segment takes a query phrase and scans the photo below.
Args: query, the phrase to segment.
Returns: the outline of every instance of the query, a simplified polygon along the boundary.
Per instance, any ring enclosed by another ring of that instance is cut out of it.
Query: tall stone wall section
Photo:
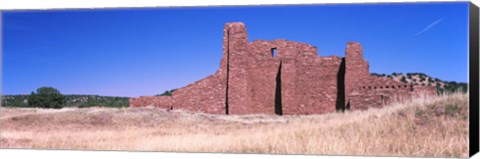
[[[425,92],[429,94],[436,94],[436,88],[407,85],[392,79],[370,76],[369,64],[363,57],[362,45],[356,42],[347,42],[344,58],[335,56],[318,56],[316,47],[303,43],[280,39],[271,41],[257,40],[249,43],[246,27],[243,23],[227,23],[224,28],[223,47],[223,53],[219,69],[212,75],[177,90],[170,96],[151,97],[147,96],[129,99],[130,106],[146,106],[151,105],[167,109],[181,109],[189,111],[219,114],[276,114],[280,115],[307,114],[319,114],[348,109],[355,110],[363,110],[372,107],[381,107],[397,98],[402,98]]]
[[[251,63],[248,67],[248,71],[249,73],[247,81],[248,83],[247,88],[250,101],[248,107],[250,107],[252,112],[255,112],[263,114],[275,114],[275,107],[277,96],[277,80],[279,73],[281,60],[280,60],[272,55],[272,48],[274,45],[271,41],[257,40],[249,44],[249,51],[248,61]],[[250,112],[243,112],[246,113],[252,113]]]
[[[256,40],[249,45],[250,52],[248,61],[252,63],[247,67],[248,73],[248,79],[247,86],[249,93],[250,104],[249,108],[253,108],[253,112],[258,112],[266,114],[316,114],[330,112],[334,112],[335,108],[329,105],[335,105],[337,91],[336,87],[338,70],[342,59],[338,57],[318,57],[316,48],[308,44],[284,40],[264,41],[266,40]]]
[[[228,114],[244,114],[252,112],[252,107],[250,105],[250,101],[248,89],[248,79],[249,75],[248,69],[249,63],[248,59],[249,55],[248,42],[248,37],[244,23],[227,23],[224,30],[227,34],[225,38],[227,39],[226,44],[226,50],[228,58],[228,80],[228,85],[227,89],[228,93]]]
[[[349,97],[351,93],[352,93],[353,89],[358,87],[367,83],[370,75],[368,62],[363,58],[363,49],[360,43],[354,42],[348,42],[346,47],[345,56],[345,90],[346,100],[345,98],[346,105],[350,105],[351,98],[350,100]]]

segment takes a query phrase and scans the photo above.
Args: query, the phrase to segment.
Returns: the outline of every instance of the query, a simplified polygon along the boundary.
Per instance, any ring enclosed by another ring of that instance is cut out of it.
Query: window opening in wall
[[[395,87],[396,86],[392,86],[393,90]]]
[[[389,88],[389,86],[386,86],[386,88]]]
[[[271,48],[271,53],[273,58],[274,57],[275,58],[277,54],[277,52],[276,48]]]

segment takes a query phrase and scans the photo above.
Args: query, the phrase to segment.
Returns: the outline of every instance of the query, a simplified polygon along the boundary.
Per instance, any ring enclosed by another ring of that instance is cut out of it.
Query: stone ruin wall
[[[278,114],[317,114],[335,111],[335,107],[329,107],[336,104],[337,84],[336,78],[341,61],[340,57],[318,57],[316,48],[307,44],[283,40],[266,41],[262,40],[255,40],[249,46],[250,53],[247,60],[251,63],[246,67],[248,72],[247,79],[247,97],[254,112],[258,112],[268,114],[274,112]],[[277,50],[274,56],[272,50]],[[252,111],[245,111],[250,114]]]
[[[245,25],[241,23],[227,23],[224,28],[223,47],[223,54],[219,68],[216,73],[173,92],[172,96],[145,96],[129,99],[129,105],[135,107],[150,105],[166,109],[181,109],[194,112],[200,112],[218,114],[276,114],[280,115],[287,114],[319,114],[348,109],[354,110],[361,109],[368,109],[368,107],[380,107],[398,96],[408,96],[420,91],[418,90],[436,93],[436,87],[420,87],[416,86],[398,87],[405,84],[390,79],[386,79],[370,76],[368,62],[363,59],[363,51],[361,45],[355,42],[348,42],[345,53],[345,58],[334,56],[318,56],[316,47],[307,44],[285,40],[275,40],[271,41],[257,40],[249,43]]]
[[[430,86],[423,86],[407,84],[385,77],[370,76],[368,82],[358,86],[354,88],[349,96],[350,102],[346,105],[350,104],[350,110],[365,110],[372,107],[380,108],[389,103],[392,102],[413,96],[423,95],[436,95],[437,91],[436,87]]]

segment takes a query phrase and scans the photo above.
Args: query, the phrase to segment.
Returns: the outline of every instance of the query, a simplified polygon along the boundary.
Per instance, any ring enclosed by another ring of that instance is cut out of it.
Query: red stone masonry
[[[348,42],[345,53],[345,58],[334,56],[321,57],[317,55],[317,48],[308,44],[285,40],[275,40],[271,41],[255,40],[249,44],[245,24],[237,22],[235,23],[227,23],[224,28],[223,47],[223,54],[219,68],[216,73],[173,92],[172,96],[145,96],[129,99],[129,105],[134,107],[149,106],[154,106],[166,109],[181,109],[194,112],[200,112],[218,114],[276,114],[280,115],[307,114],[319,114],[348,109],[354,110],[372,107],[381,107],[396,98],[405,97],[424,92],[428,94],[436,94],[436,88],[426,86],[422,87],[403,84],[392,79],[370,76],[368,61],[364,60],[362,46],[356,42]]]

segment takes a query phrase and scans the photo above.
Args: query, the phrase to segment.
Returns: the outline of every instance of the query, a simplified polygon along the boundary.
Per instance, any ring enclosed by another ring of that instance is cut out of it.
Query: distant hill
[[[448,81],[444,81],[440,79],[436,78],[434,78],[423,73],[407,73],[405,74],[401,73],[397,73],[393,73],[388,75],[384,74],[371,73],[371,75],[381,77],[393,78],[391,79],[407,84],[409,84],[427,86],[436,86],[439,94],[444,93],[452,93],[456,91],[465,92],[463,93],[467,92],[468,88],[468,84],[463,82]]]
[[[128,107],[128,97],[114,97],[110,96],[88,95],[64,95],[66,99],[66,103],[65,107],[90,107],[94,106],[115,107]],[[28,99],[29,95],[5,95],[3,96],[2,97],[2,106],[11,107],[31,107],[29,106],[28,105]]]

